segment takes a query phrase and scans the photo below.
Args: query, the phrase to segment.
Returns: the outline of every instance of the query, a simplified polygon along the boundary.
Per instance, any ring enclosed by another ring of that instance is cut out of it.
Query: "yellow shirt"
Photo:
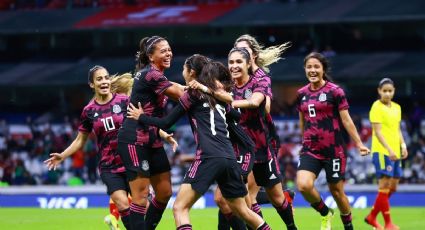
[[[394,102],[391,102],[391,106],[389,107],[385,105],[379,100],[376,100],[373,104],[369,114],[369,118],[371,123],[380,123],[382,128],[381,127],[381,132],[386,142],[389,146],[394,152],[399,159],[400,157],[400,150],[401,146],[400,139],[400,130],[401,114],[401,110],[400,105]],[[389,155],[388,151],[384,148],[376,136],[374,129],[373,131],[371,152],[377,152],[382,154]]]

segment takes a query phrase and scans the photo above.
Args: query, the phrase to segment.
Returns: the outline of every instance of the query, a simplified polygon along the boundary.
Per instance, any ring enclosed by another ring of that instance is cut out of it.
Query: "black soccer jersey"
[[[149,116],[162,117],[166,103],[168,98],[162,93],[173,84],[164,76],[164,74],[153,66],[149,65],[135,74],[131,97],[130,98],[130,102],[136,107],[140,101],[145,114]],[[142,145],[155,148],[162,147],[163,144],[159,135],[159,129],[155,126],[151,126],[138,124],[138,122],[132,119],[126,119],[123,124],[122,129],[120,129],[118,138],[119,142],[129,143],[138,145]]]

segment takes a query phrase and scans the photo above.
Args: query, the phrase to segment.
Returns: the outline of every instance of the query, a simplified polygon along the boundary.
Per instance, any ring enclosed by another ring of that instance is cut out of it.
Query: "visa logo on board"
[[[78,209],[84,209],[88,208],[88,198],[86,197],[82,197],[78,198],[74,197],[53,197],[49,198],[43,197],[37,197],[37,202],[39,203],[39,207],[45,209],[62,209],[60,208],[67,209],[75,208]]]

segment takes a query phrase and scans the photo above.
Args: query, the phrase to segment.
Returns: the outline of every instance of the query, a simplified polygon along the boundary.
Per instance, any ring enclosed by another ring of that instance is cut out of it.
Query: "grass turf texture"
[[[107,229],[107,225],[103,223],[104,216],[108,214],[108,208],[76,209],[53,209],[53,210],[34,208],[0,208],[0,229],[27,230],[41,229],[45,230],[62,229],[60,230],[73,229]],[[410,208],[412,207],[400,208],[391,208],[391,213],[393,222],[401,227],[401,229],[424,229],[425,225],[425,208]],[[209,208],[201,210],[197,209],[191,210],[191,220],[194,229],[210,230],[217,229],[217,208]],[[310,208],[296,208],[295,213],[295,219],[299,230],[315,230],[320,229],[320,215]],[[266,220],[273,229],[286,229],[275,210],[271,208],[262,208]],[[353,209],[353,221],[355,229],[372,229],[370,226],[364,223],[363,219],[368,213],[370,209]],[[174,221],[171,210],[167,209],[157,230],[170,230],[175,229]],[[339,215],[337,210],[332,222],[334,230],[343,229]],[[378,221],[383,225],[383,220],[381,216]],[[122,223],[119,224],[122,228]]]

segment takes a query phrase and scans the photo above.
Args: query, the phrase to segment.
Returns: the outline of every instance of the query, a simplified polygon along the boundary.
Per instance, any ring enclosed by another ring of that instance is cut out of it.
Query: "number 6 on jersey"
[[[312,117],[316,117],[316,112],[314,106],[314,104],[308,104],[308,108],[309,116]]]

